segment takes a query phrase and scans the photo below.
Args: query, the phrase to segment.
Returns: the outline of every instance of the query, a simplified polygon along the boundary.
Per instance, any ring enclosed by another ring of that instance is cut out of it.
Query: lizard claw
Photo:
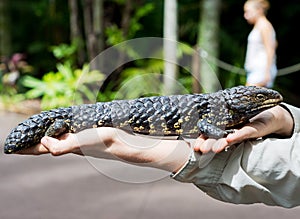
[[[224,137],[225,137],[229,134],[231,134],[235,132],[235,130],[233,129],[229,129],[224,131],[225,132]]]

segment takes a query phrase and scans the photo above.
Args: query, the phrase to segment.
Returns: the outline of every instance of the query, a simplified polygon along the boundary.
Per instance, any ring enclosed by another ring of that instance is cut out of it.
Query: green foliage
[[[142,29],[143,27],[142,22],[141,24],[140,20],[147,15],[154,9],[154,5],[152,3],[148,3],[142,6],[143,7],[137,8],[137,9],[133,17],[131,18],[130,23],[130,27],[129,29],[127,38],[131,39],[131,38],[135,37],[136,33]]]
[[[131,67],[125,68],[120,74],[118,78],[120,81],[119,85],[114,93],[113,97],[116,99],[129,99],[136,98],[144,96],[159,95],[163,94],[163,80],[164,62],[162,52],[163,54],[162,48],[159,48],[153,52],[153,57],[162,57],[159,59],[142,59],[140,55],[136,52],[126,47],[126,52],[128,56],[136,58]],[[185,90],[191,91],[192,84],[191,69],[187,66],[180,66],[183,67],[179,69],[180,74],[179,78],[177,82],[178,88],[178,92],[182,92],[182,87]],[[185,56],[191,56],[195,50],[188,45],[183,43],[179,43],[177,50],[177,55],[179,59]],[[110,89],[108,89],[104,92],[106,92]]]
[[[72,64],[74,61],[74,56],[77,50],[77,45],[74,43],[70,45],[66,44],[62,43],[64,44],[60,44],[57,46],[52,46],[51,49],[56,59],[64,61],[65,60],[67,60],[71,62]]]
[[[15,86],[11,86],[7,85],[4,83],[3,84],[3,80],[0,80],[0,96],[13,96],[17,94],[17,90]],[[0,76],[3,77],[1,74]]]
[[[106,29],[105,34],[106,32],[107,38],[107,43],[110,45],[117,45],[117,44],[122,42],[125,41],[125,37],[123,35],[123,31],[119,28],[118,27],[118,26],[114,24],[107,28]]]
[[[143,27],[142,22],[141,24],[140,20],[147,15],[154,9],[154,5],[151,3],[147,3],[142,6],[135,9],[134,15],[130,18],[128,30],[128,33],[125,35],[123,30],[120,28],[115,24],[110,26],[106,28],[105,32],[107,37],[107,43],[112,46],[122,42],[126,40],[131,39],[135,37],[138,31],[140,31]],[[120,4],[126,3],[122,0],[120,1],[116,1]]]
[[[26,97],[31,99],[41,97],[41,105],[42,109],[50,109],[64,106],[68,106],[76,104],[81,104],[87,101],[95,101],[96,97],[91,87],[92,83],[98,82],[104,78],[103,74],[102,74],[97,71],[89,71],[89,67],[90,66],[86,65],[81,69],[72,70],[70,64],[57,64],[57,72],[50,72],[44,75],[41,80],[30,76],[23,77],[22,84],[31,89],[25,93]]]
[[[163,60],[155,59],[148,59],[146,60],[139,60],[139,66],[135,67],[127,68],[121,73],[122,81],[116,94],[115,99],[129,99],[136,98],[144,96],[150,96],[154,94],[160,94],[162,86],[162,81],[161,79],[164,66]]]

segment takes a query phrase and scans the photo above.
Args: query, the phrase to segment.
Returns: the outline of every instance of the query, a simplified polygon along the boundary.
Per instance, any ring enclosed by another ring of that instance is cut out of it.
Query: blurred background
[[[243,67],[248,33],[252,28],[243,17],[243,7],[244,1],[232,0],[180,0],[176,1],[144,0],[71,0],[67,1],[47,0],[0,0],[0,55],[1,59],[0,70],[0,86],[1,102],[5,107],[29,99],[42,100],[42,108],[46,109],[73,103],[79,103],[95,98],[89,92],[89,84],[96,80],[101,82],[101,91],[97,96],[97,101],[104,101],[116,98],[116,93],[125,82],[139,75],[151,73],[157,73],[166,78],[161,81],[172,93],[177,93],[168,82],[165,75],[175,79],[190,92],[208,92],[245,83],[245,73]],[[284,4],[270,0],[271,7],[267,16],[274,26],[277,36],[278,43],[277,56],[278,74],[274,88],[280,91],[284,95],[285,101],[299,106],[298,98],[300,93],[298,87],[300,60],[298,53],[300,46],[298,40],[300,35],[296,30],[300,14],[300,6],[296,1],[286,0]],[[172,49],[159,47],[154,51],[176,60],[189,56],[193,63],[187,69],[181,66],[169,67],[162,59],[141,59],[137,51],[129,48],[121,55],[115,58],[116,63],[126,56],[133,57],[133,61],[125,63],[108,75],[96,66],[101,66],[101,60],[95,61],[94,66],[90,66],[91,61],[102,52],[123,42],[142,37],[162,37],[181,43]],[[149,87],[149,83],[140,81],[135,88],[127,91],[130,95],[123,98],[140,97],[139,87]],[[78,95],[74,95],[77,81],[83,73],[86,73],[84,82],[85,86]]]
[[[224,88],[245,84],[244,60],[248,35],[252,28],[243,17],[243,9],[244,1],[234,0],[72,0],[65,1],[52,0],[0,0],[0,104],[1,148],[10,129],[33,113],[57,107],[99,101],[107,101],[119,98],[132,98],[156,94],[187,92],[209,92]],[[192,185],[177,183],[167,177],[150,183],[134,184],[120,182],[105,176],[94,169],[86,159],[71,155],[59,158],[48,156],[4,156],[1,149],[0,170],[0,218],[6,218],[163,218],[219,218],[295,218],[299,216],[299,207],[289,210],[261,205],[234,205],[221,203],[208,197]],[[300,4],[296,1],[290,0],[280,1],[270,0],[271,7],[267,16],[274,26],[278,39],[277,57],[278,75],[275,82],[274,88],[282,93],[286,102],[299,107],[300,49],[300,34],[297,30],[300,17]],[[150,48],[144,47],[142,53],[132,45],[121,49],[117,46],[132,39],[164,38],[177,44],[152,46],[149,58],[145,58],[144,52]],[[113,47],[122,50],[109,60],[96,57]],[[109,62],[122,64],[110,72],[104,71]],[[165,62],[163,58],[150,57],[163,57],[174,62]],[[183,60],[189,60],[187,66]],[[181,90],[177,90],[180,83]]]

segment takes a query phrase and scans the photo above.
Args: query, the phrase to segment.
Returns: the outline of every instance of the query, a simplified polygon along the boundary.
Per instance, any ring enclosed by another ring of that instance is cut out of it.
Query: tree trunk
[[[11,28],[9,11],[8,0],[0,0],[0,57],[3,56],[5,56],[6,57],[11,55],[12,51],[11,39],[10,28]]]
[[[84,27],[84,28],[86,40],[86,44],[88,57],[88,61],[90,61],[94,58],[93,55],[93,30],[92,15],[92,11],[93,7],[92,0],[82,0],[83,6]]]
[[[83,0],[84,23],[85,32],[87,49],[89,61],[91,61],[102,51],[104,46],[103,23],[104,16],[103,13],[103,0]],[[91,68],[94,69],[99,69],[100,63],[97,62],[100,60],[96,60],[91,63]]]
[[[214,92],[220,88],[220,84],[218,80],[218,71],[217,66],[214,59],[210,59],[206,58],[206,53],[210,57],[217,58],[219,54],[219,39],[218,41],[219,33],[219,21],[221,4],[221,0],[203,0],[202,3],[199,27],[198,38],[198,47],[200,50],[200,55],[202,55],[200,59],[201,64],[200,65],[200,81],[201,85],[205,92]]]
[[[104,17],[103,12],[103,0],[93,0],[92,17],[92,31],[90,41],[91,46],[90,55],[91,59],[93,59],[97,56],[103,51],[104,45],[104,33],[103,26],[104,20],[103,22]],[[100,70],[101,63],[101,60],[97,59],[95,59],[91,64],[91,68],[94,69]]]
[[[171,94],[176,92],[177,72],[178,71],[177,64],[177,0],[165,0],[164,11],[164,88],[163,92],[166,94]]]
[[[80,26],[79,19],[79,15],[78,0],[69,0],[68,3],[69,3],[70,19],[70,37],[71,43],[75,43],[76,44],[78,48],[78,53],[77,51],[78,56],[77,61],[78,59],[78,63],[80,66],[83,65],[83,64],[85,60],[85,52],[83,43],[83,39]]]
[[[200,73],[199,75],[200,69],[200,60],[199,51],[198,53],[197,48],[194,48],[194,52],[192,56],[192,74],[193,78],[192,89],[193,93],[201,93],[200,78]]]
[[[133,4],[132,0],[128,0],[124,2],[126,3],[125,4],[122,16],[121,27],[123,31],[124,36],[127,37],[128,35],[129,30],[130,26],[130,20],[133,8]]]
[[[104,0],[94,0],[93,15],[93,27],[94,33],[96,40],[95,45],[97,49],[97,53],[103,51],[104,47],[104,6]]]

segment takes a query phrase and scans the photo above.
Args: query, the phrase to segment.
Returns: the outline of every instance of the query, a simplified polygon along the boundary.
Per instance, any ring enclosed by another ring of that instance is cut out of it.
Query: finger
[[[214,144],[212,146],[212,151],[216,153],[218,153],[224,150],[229,144],[226,139],[227,138],[222,138],[217,140],[216,140]]]
[[[230,133],[226,138],[226,140],[230,145],[241,142],[242,141],[247,139],[254,138],[257,134],[257,129],[251,126],[244,126],[244,127],[240,129],[235,131],[234,133]]]
[[[39,155],[49,153],[49,150],[41,144],[39,144],[35,145],[35,146],[20,150],[21,151],[16,152],[16,154],[25,155]]]
[[[202,134],[200,135],[199,136],[194,143],[194,145],[192,145],[195,152],[199,152],[200,151],[200,147],[207,138],[207,137]]]
[[[212,150],[212,147],[213,145],[216,141],[216,139],[212,139],[208,138],[207,140],[203,141],[203,142],[200,146],[200,151],[203,153],[207,153]]]
[[[63,155],[63,154],[77,152],[78,150],[78,142],[74,134],[66,134],[60,139],[53,138],[48,136],[46,136],[41,139],[41,143],[47,148],[52,155],[56,156]]]
[[[192,145],[195,152],[199,152],[200,150],[201,145],[202,145],[205,140],[203,138],[199,137],[198,137],[194,143],[194,145]]]

